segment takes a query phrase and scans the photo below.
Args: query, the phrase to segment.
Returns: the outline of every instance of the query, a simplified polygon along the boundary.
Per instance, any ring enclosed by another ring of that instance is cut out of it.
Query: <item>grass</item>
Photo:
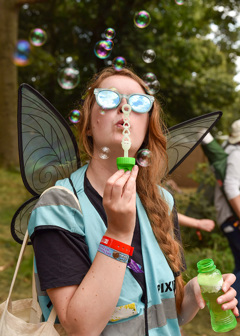
[[[7,297],[10,285],[21,246],[13,240],[10,230],[10,226],[12,218],[15,212],[22,203],[32,196],[26,191],[21,178],[20,173],[8,171],[0,168],[0,303],[4,301]],[[219,229],[215,228],[214,233],[206,233],[203,237],[203,241],[199,241],[194,229],[185,228],[182,230],[184,245],[186,246],[185,251],[186,262],[188,267],[184,274],[185,281],[189,281],[193,277],[197,275],[196,266],[197,261],[206,257],[214,259],[216,263],[223,273],[231,272],[233,265],[233,259],[225,239],[220,233]],[[33,255],[31,246],[27,246],[17,279],[13,292],[12,299],[26,298],[31,296],[31,284]],[[182,328],[183,332],[183,336],[213,336],[217,334],[211,328],[209,314],[207,308],[205,308],[197,314],[197,315],[192,321]],[[188,195],[189,191],[184,190],[184,195],[181,195],[181,201],[185,207],[189,199]],[[235,330],[228,333],[232,336],[236,336],[240,334],[240,323]],[[191,190],[192,194],[196,190]],[[219,332],[219,336],[224,335]]]
[[[0,169],[0,280],[0,302],[4,301],[7,297],[11,281],[15,268],[21,246],[13,240],[10,229],[11,221],[14,214],[20,205],[30,197],[30,194],[26,191],[19,172],[7,171],[3,169]],[[31,293],[31,277],[33,258],[32,249],[29,245],[25,251],[24,256],[14,288],[12,298],[15,299],[30,297]]]

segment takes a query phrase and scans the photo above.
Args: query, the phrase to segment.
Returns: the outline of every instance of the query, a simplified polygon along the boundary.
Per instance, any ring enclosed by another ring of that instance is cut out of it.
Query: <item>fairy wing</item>
[[[20,168],[23,181],[26,188],[32,195],[39,195],[48,188],[54,185],[57,180],[67,177],[80,166],[80,162],[78,152],[76,140],[70,128],[65,120],[59,112],[37,91],[27,84],[22,84],[19,89],[18,104],[18,135]]]
[[[168,161],[169,175],[173,172],[201,142],[208,132],[213,128],[216,123],[222,116],[222,111],[217,111],[197,117],[181,123],[175,126],[169,128],[166,135],[167,137],[167,147]]]
[[[48,188],[54,185],[57,180],[65,178],[80,167],[80,162],[76,140],[68,124],[59,112],[52,106],[50,102],[46,99],[37,91],[27,84],[22,84],[19,89],[18,98],[18,139],[19,153],[20,169],[23,182],[26,188],[34,197],[23,204],[17,211],[12,219],[11,230],[14,239],[18,242],[22,243],[30,214],[40,194]]]

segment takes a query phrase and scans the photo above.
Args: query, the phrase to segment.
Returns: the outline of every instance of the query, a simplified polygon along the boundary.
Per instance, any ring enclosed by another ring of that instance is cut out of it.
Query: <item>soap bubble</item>
[[[135,25],[139,28],[146,28],[150,23],[151,19],[150,15],[147,11],[143,10],[140,11],[135,13],[134,20]]]
[[[64,89],[69,90],[74,89],[79,83],[80,79],[79,70],[75,68],[69,67],[68,67],[61,70],[60,71],[58,77],[58,82],[60,86]]]
[[[79,122],[81,118],[81,112],[79,110],[75,109],[71,111],[69,115],[69,119],[73,124],[74,122],[74,124]]]
[[[148,149],[142,149],[138,151],[136,160],[137,164],[143,167],[148,167],[151,163],[151,151]]]
[[[178,5],[183,5],[184,3],[184,1],[182,0],[175,0],[175,3]]]
[[[19,40],[16,45],[15,50],[13,56],[13,63],[17,66],[27,66],[30,62],[30,54],[31,48],[30,43],[26,40]]]
[[[101,110],[100,113],[100,115],[103,115],[101,116],[105,115],[106,112],[103,110]]]
[[[144,51],[142,55],[142,57],[143,61],[147,63],[151,63],[155,60],[156,56],[156,55],[155,51],[151,49],[148,49]]]
[[[157,80],[157,78],[155,74],[151,72],[149,72],[143,75],[143,80],[148,86],[148,84],[153,82],[153,81]]]
[[[108,50],[106,51],[112,50],[112,49],[114,45],[113,41],[110,39],[109,39],[105,41],[106,43],[105,49]]]
[[[105,59],[110,56],[111,52],[111,49],[109,49],[109,42],[104,40],[100,40],[102,41],[97,42],[94,49],[94,52],[97,57],[101,59]]]
[[[100,158],[106,160],[104,159],[108,159],[110,154],[110,150],[109,148],[104,146],[104,147],[101,148],[99,155]]]
[[[32,45],[39,47],[45,44],[47,40],[47,35],[45,31],[43,29],[39,28],[36,28],[31,30],[29,38]]]
[[[158,80],[156,80],[150,83],[146,83],[148,87],[148,93],[153,95],[157,93],[160,89],[160,84]]]
[[[121,71],[126,64],[126,62],[125,58],[124,58],[120,56],[119,56],[115,58],[112,63],[115,69],[115,70],[120,71]]]
[[[115,36],[115,30],[112,28],[107,28],[104,33],[106,38],[109,39],[113,39]]]

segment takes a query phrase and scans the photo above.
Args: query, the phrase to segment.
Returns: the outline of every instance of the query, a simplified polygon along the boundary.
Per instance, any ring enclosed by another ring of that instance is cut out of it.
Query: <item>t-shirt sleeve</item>
[[[79,285],[91,266],[91,261],[89,257],[87,244],[85,242],[84,237],[77,234],[71,233],[64,230],[50,229],[42,229],[36,231],[32,240],[36,261],[37,268],[41,289],[43,292],[47,289],[73,285]]]

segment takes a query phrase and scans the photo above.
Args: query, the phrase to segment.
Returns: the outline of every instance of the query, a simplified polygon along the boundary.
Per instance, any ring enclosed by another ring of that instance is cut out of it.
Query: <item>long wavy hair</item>
[[[139,167],[139,171],[136,184],[137,186],[137,192],[146,211],[152,227],[152,229],[160,247],[166,258],[170,267],[174,273],[180,273],[182,266],[182,255],[181,246],[174,236],[174,229],[172,216],[169,216],[169,207],[165,200],[160,196],[158,187],[166,175],[168,164],[168,160],[166,150],[166,138],[164,134],[165,127],[162,116],[163,112],[158,101],[155,99],[152,109],[150,112],[149,125],[148,130],[141,148],[148,148],[151,152],[151,164],[147,167]],[[82,108],[82,117],[80,121],[77,125],[79,138],[80,153],[85,153],[90,160],[93,154],[93,143],[92,138],[87,132],[90,128],[90,122],[91,110],[95,100],[94,93],[94,89],[99,87],[101,83],[104,79],[115,75],[126,76],[131,78],[137,82],[147,92],[147,87],[143,80],[136,75],[132,70],[125,68],[120,71],[116,71],[113,67],[107,67],[93,77],[89,84],[84,96],[84,102]],[[177,311],[179,314],[183,298],[184,283],[181,275],[176,277],[176,305]]]

